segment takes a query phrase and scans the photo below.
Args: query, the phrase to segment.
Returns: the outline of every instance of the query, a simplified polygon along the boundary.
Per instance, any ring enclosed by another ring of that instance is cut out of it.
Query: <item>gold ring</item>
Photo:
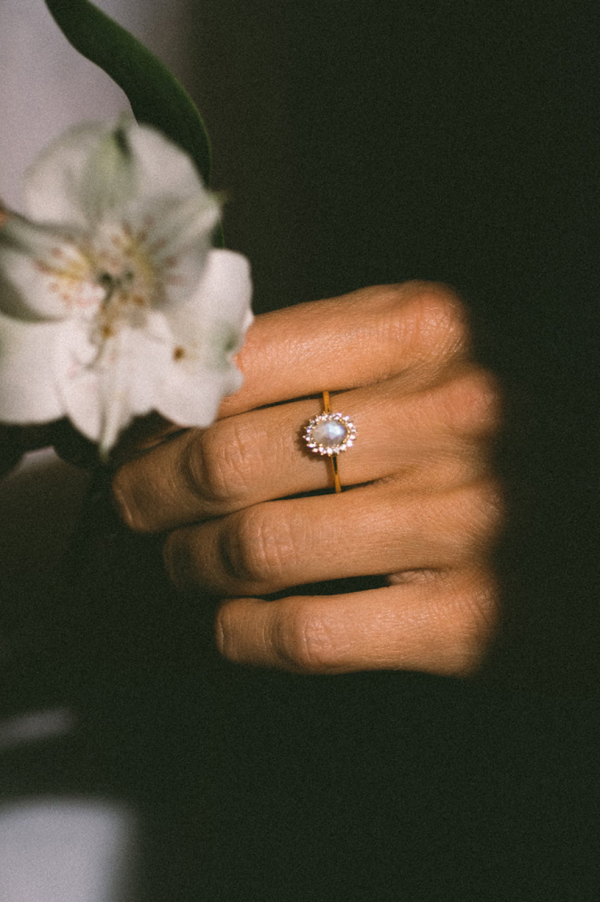
[[[328,457],[331,463],[335,492],[339,494],[342,490],[339,474],[338,454],[353,446],[356,436],[356,427],[349,417],[337,412],[332,412],[329,393],[325,390],[322,394],[323,404],[323,413],[311,419],[303,431],[303,437],[309,449],[314,453]]]

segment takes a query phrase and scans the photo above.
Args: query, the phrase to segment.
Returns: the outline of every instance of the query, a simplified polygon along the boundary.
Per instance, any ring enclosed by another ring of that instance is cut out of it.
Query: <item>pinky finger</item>
[[[371,670],[409,670],[449,676],[470,676],[478,670],[494,631],[496,619],[495,587],[491,575],[478,572],[442,577],[434,583],[430,581],[392,585],[388,587],[336,596],[292,596],[276,601],[247,598],[226,599],[217,612],[216,639],[221,655],[234,662],[309,674],[331,674]]]

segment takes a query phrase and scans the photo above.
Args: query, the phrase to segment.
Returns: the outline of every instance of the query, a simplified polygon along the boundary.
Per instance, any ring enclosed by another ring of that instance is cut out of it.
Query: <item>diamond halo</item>
[[[324,413],[311,419],[304,429],[302,434],[307,446],[313,453],[331,457],[351,447],[356,439],[357,429],[349,417],[338,412],[334,413]]]

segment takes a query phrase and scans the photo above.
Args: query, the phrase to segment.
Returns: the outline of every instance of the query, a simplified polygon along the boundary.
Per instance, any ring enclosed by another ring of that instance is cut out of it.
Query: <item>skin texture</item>
[[[301,305],[258,317],[237,360],[246,378],[242,389],[223,403],[219,419],[212,427],[178,434],[122,465],[112,487],[119,514],[132,530],[147,533],[165,533],[164,560],[171,579],[182,591],[220,597],[214,633],[221,653],[232,661],[300,672],[325,674],[378,669],[406,669],[460,676],[476,672],[495,628],[497,595],[491,557],[502,519],[501,491],[491,471],[491,445],[500,425],[500,399],[493,377],[472,362],[468,322],[461,300],[444,285],[415,282],[360,290],[344,297]],[[322,410],[320,392],[327,387],[332,394],[332,409],[350,416],[359,431],[356,444],[338,457],[344,493],[332,494],[329,461],[308,452],[300,437],[302,425]],[[387,586],[336,595],[306,595],[297,586],[318,581],[385,573]]]

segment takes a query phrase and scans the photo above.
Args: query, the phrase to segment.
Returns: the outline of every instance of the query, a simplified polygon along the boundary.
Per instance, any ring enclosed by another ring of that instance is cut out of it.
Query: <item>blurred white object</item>
[[[135,822],[128,810],[107,802],[72,799],[51,798],[38,801],[25,802],[0,808],[0,899],[4,902],[132,902],[136,898],[134,887],[135,853]]]
[[[58,738],[71,732],[75,724],[75,715],[67,708],[57,708],[47,710],[30,712],[12,717],[0,722],[0,752],[31,744],[33,742]]]

